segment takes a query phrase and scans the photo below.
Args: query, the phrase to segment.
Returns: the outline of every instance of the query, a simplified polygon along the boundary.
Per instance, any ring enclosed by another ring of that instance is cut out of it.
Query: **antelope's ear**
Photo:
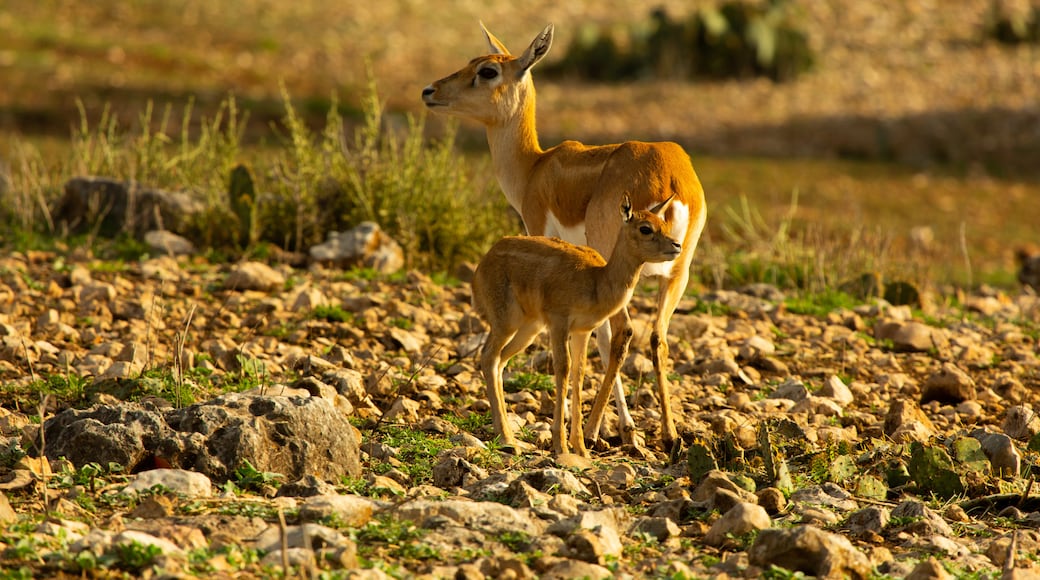
[[[624,223],[630,222],[633,216],[631,201],[627,192],[623,197],[622,202],[620,206],[620,212]]]
[[[532,42],[519,59],[521,71],[525,72],[539,62],[549,51],[551,47],[553,36],[554,26],[550,22]]]
[[[665,200],[659,204],[649,209],[650,212],[656,215],[662,219],[664,219],[664,213],[670,205],[675,197],[674,193]]]
[[[503,43],[500,41],[492,34],[488,30],[482,22],[480,22],[481,29],[484,34],[488,44],[491,55],[492,54],[510,55],[510,53]]]

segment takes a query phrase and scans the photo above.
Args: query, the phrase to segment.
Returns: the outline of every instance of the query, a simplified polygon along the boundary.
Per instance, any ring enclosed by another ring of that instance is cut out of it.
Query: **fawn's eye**
[[[645,225],[641,226],[640,225],[639,231],[644,235],[649,235],[653,233],[653,229],[649,226]]]
[[[479,69],[477,74],[482,78],[488,80],[493,79],[497,77],[499,73],[495,68],[489,67],[484,67]]]

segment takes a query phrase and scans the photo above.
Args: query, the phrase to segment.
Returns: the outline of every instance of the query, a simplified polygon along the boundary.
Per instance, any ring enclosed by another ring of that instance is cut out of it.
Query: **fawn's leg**
[[[571,407],[570,444],[574,452],[584,457],[588,457],[589,453],[585,445],[582,427],[582,398],[584,374],[586,362],[589,336],[589,332],[574,332],[570,338],[569,343],[569,348],[572,358],[569,381],[571,385]]]
[[[505,403],[502,382],[502,373],[504,366],[502,355],[503,348],[515,333],[503,333],[492,328],[489,332],[481,354],[481,367],[486,382],[487,396],[490,406],[490,411],[494,429],[501,439],[501,443],[506,446],[516,445],[517,441],[506,418]]]
[[[552,452],[557,455],[569,452],[567,442],[564,436],[565,426],[564,408],[567,397],[568,379],[571,364],[568,343],[568,333],[566,324],[555,324],[550,327],[550,336],[552,347],[556,390],[555,394],[553,423],[551,428],[552,438]]]

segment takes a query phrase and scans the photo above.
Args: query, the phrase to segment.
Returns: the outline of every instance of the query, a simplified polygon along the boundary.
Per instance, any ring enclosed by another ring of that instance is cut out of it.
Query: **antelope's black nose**
[[[422,96],[425,97],[432,95],[435,91],[435,90],[432,86],[428,86],[424,88],[422,92]]]

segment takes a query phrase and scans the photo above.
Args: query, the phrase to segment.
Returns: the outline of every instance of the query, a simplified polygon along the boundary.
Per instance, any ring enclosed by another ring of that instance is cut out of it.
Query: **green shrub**
[[[564,58],[546,69],[549,74],[603,81],[621,81],[639,78],[685,79],[704,78],[743,78],[763,76],[779,82],[791,80],[811,68],[814,58],[807,35],[797,22],[797,15],[785,0],[768,0],[756,2],[733,0],[717,6],[707,6],[696,11],[685,20],[672,20],[663,9],[654,9],[649,21],[626,25],[586,26],[580,29],[567,48]]]
[[[1008,7],[1005,2],[991,0],[990,12],[985,25],[985,36],[1006,44],[1040,43],[1040,4],[1034,4],[1030,9],[1018,10]]]
[[[283,96],[285,110],[282,139],[275,147],[246,147],[242,145],[244,120],[233,97],[226,99],[212,119],[195,120],[190,102],[176,124],[170,106],[157,116],[150,104],[137,120],[138,130],[126,131],[106,108],[96,123],[89,122],[81,106],[81,122],[62,158],[44,163],[44,154],[16,141],[8,171],[0,171],[0,231],[6,231],[0,245],[35,248],[69,236],[49,218],[69,178],[82,175],[103,176],[148,187],[186,192],[203,206],[183,232],[205,253],[234,257],[248,251],[256,254],[265,243],[300,253],[325,240],[329,232],[347,230],[366,220],[375,221],[404,248],[407,267],[449,272],[462,261],[477,260],[492,241],[520,228],[487,167],[473,167],[454,149],[454,125],[439,139],[426,138],[424,117],[408,116],[400,126],[390,124],[373,85],[365,98],[363,116],[352,137],[335,101],[330,106],[324,128],[316,133],[303,122],[287,92]]]

